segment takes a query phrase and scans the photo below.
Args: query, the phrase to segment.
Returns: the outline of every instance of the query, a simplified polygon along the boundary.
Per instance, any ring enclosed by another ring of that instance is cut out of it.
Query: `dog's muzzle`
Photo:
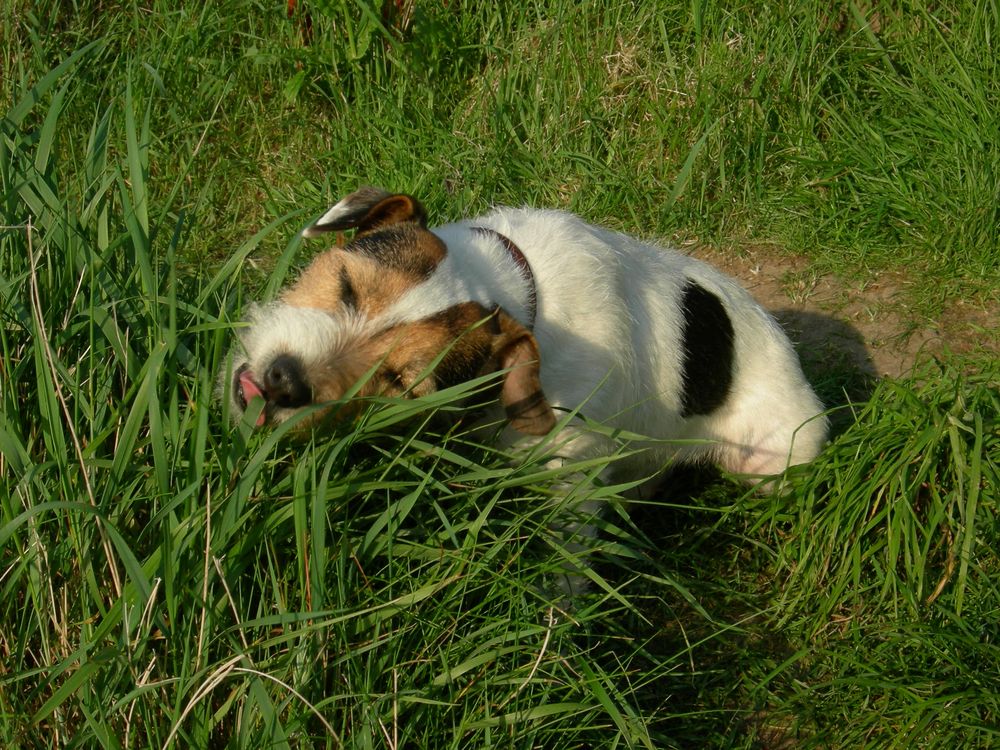
[[[308,405],[312,399],[311,389],[306,379],[302,364],[296,357],[289,355],[279,355],[267,367],[261,377],[254,373],[248,364],[241,365],[234,374],[233,392],[237,405],[245,410],[253,399],[258,397],[264,399],[265,405],[257,420],[257,427],[262,426],[275,408],[293,409]]]

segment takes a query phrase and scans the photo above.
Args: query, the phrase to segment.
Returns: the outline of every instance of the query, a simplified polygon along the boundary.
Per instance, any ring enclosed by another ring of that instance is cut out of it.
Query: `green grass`
[[[720,243],[770,242],[850,274],[906,269],[926,310],[958,295],[996,296],[998,277],[997,3],[867,5],[658,3],[416,4],[409,25],[369,4],[310,3],[311,37],[283,5],[151,3],[139,6],[5,3],[0,10],[0,355],[0,743],[7,747],[779,747],[988,747],[1000,744],[999,564],[1000,367],[987,357],[930,363],[841,411],[842,431],[815,464],[790,476],[780,497],[755,498],[724,478],[678,475],[656,499],[625,508],[614,489],[581,480],[573,491],[609,498],[588,594],[564,612],[551,582],[571,551],[551,531],[554,483],[540,453],[511,462],[433,413],[452,410],[450,393],[420,404],[382,402],[326,438],[298,440],[232,423],[216,396],[217,378],[244,302],[272,293],[303,260],[295,232],[331,201],[363,182],[417,193],[440,221],[503,202],[562,206],[635,234]],[[841,372],[817,380],[829,403],[840,403]]]

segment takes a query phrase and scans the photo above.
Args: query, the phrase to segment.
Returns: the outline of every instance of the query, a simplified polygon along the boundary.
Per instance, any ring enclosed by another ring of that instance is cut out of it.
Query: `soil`
[[[807,375],[813,376],[832,367],[851,370],[866,377],[904,377],[925,359],[948,353],[960,355],[1000,355],[1000,316],[997,304],[956,299],[947,304],[940,315],[932,318],[913,305],[916,284],[902,272],[875,272],[862,280],[847,280],[836,275],[816,273],[806,258],[785,255],[766,247],[741,248],[739,253],[723,252],[712,248],[696,247],[687,251],[738,278],[760,303],[775,315],[795,342]]]

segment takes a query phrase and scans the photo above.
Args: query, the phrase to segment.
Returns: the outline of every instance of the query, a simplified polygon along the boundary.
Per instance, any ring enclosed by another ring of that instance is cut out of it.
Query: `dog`
[[[425,207],[413,197],[364,187],[339,201],[301,234],[308,238],[355,228],[352,241],[319,254],[277,301],[254,307],[240,336],[230,390],[235,413],[240,416],[256,398],[264,402],[256,424],[281,423],[306,406],[337,403],[344,395],[419,396],[490,373],[502,373],[495,412],[507,422],[506,443],[549,435],[558,428],[566,435],[561,458],[584,459],[611,454],[616,446],[608,431],[585,430],[579,417],[650,440],[613,467],[616,475],[636,478],[653,474],[673,461],[710,461],[754,484],[814,458],[827,441],[828,425],[823,406],[805,379],[790,341],[776,322],[736,281],[697,259],[589,224],[567,212],[526,208],[498,208],[479,218],[429,229]],[[325,409],[315,407],[301,427],[322,419]]]

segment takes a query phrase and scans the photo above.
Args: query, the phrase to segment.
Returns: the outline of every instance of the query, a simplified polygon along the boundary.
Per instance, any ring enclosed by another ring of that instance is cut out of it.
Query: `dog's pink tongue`
[[[248,371],[244,371],[239,377],[244,399],[248,405],[252,399],[256,397],[265,398],[263,392],[253,379],[252,375]],[[266,419],[265,411],[262,409],[257,419],[256,424],[257,427],[263,426]]]

